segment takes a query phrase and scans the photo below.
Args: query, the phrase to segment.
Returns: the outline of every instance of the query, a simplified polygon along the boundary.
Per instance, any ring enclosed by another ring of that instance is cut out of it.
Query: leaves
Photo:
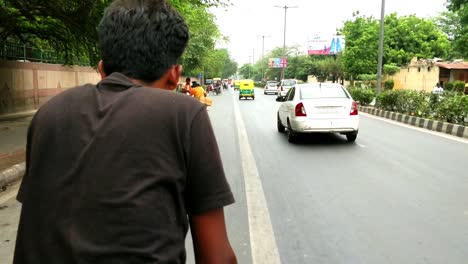
[[[106,8],[113,0],[32,0],[28,1],[8,0],[0,0],[0,37],[9,41],[22,43],[33,47],[45,49],[53,49],[64,58],[66,64],[72,64],[78,60],[87,60],[90,65],[96,65],[99,58],[98,41],[96,29]],[[190,71],[200,66],[205,55],[214,49],[214,43],[220,36],[219,31],[214,21],[214,17],[207,11],[208,7],[215,6],[224,6],[229,4],[229,0],[168,0],[172,5],[184,16],[190,29],[191,37],[189,45],[182,61],[186,64],[186,70]]]

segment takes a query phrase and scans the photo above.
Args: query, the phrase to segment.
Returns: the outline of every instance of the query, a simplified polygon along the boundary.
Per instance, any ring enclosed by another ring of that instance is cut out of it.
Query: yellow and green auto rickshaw
[[[237,90],[239,90],[240,86],[240,80],[235,80],[234,83],[234,88],[235,92]]]
[[[241,80],[239,86],[239,100],[241,100],[241,98],[247,98],[249,97],[253,99],[253,100],[255,99],[254,90],[254,81],[249,79],[245,79],[247,80]]]

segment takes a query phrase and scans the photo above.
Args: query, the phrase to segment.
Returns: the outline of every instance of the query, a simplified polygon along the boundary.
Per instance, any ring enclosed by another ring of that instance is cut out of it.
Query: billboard
[[[333,55],[339,53],[343,51],[345,46],[345,41],[344,36],[334,35],[333,36],[315,35],[308,42],[308,55]]]
[[[268,67],[271,68],[286,68],[287,66],[287,58],[269,58],[268,63]]]

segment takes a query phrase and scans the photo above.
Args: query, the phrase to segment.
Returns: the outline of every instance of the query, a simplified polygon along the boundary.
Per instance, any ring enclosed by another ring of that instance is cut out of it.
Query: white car
[[[290,88],[294,87],[297,83],[297,81],[293,79],[282,79],[277,87],[277,97],[282,97],[286,96],[287,93]]]
[[[264,94],[271,94],[269,93],[277,94],[277,88],[278,82],[276,81],[267,81],[267,82],[264,88]]]
[[[277,128],[279,132],[287,132],[288,142],[293,142],[299,133],[337,133],[344,134],[349,142],[354,142],[357,138],[359,127],[359,121],[358,108],[356,103],[352,98],[349,92],[342,85],[335,83],[308,83],[297,85],[289,90],[285,97],[278,97],[276,101],[282,102],[277,113]]]

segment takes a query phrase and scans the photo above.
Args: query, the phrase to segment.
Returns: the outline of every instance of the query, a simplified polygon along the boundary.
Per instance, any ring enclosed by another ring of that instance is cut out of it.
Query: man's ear
[[[172,90],[176,88],[178,83],[179,83],[179,80],[182,73],[182,66],[180,65],[176,65],[172,67],[171,67],[168,72],[167,74],[166,85],[167,83],[166,88]]]
[[[104,70],[104,64],[102,60],[101,59],[98,63],[98,70],[102,79],[106,78],[107,76]]]

